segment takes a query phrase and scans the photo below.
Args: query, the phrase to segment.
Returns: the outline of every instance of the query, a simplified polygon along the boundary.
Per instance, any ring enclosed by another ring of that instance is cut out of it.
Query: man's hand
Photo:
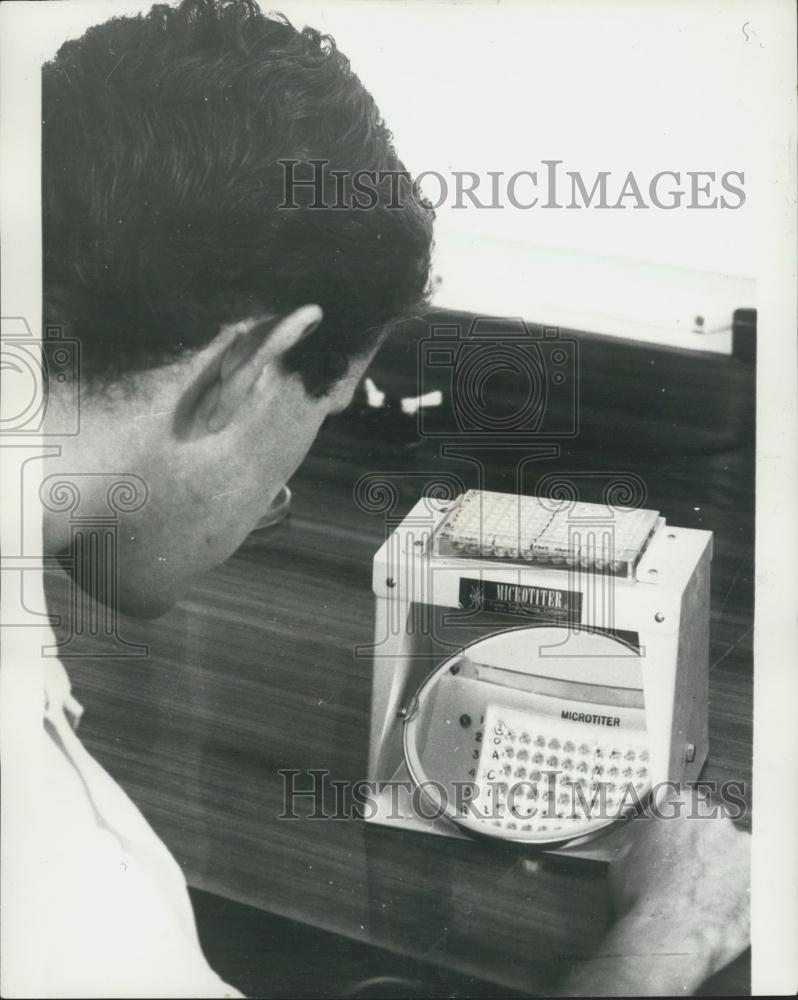
[[[732,822],[706,804],[695,805],[689,790],[661,805],[661,819],[649,814],[630,821],[632,839],[628,850],[611,864],[609,878],[617,920],[593,958],[574,973],[561,992],[563,996],[685,995],[693,992],[708,977],[740,955],[750,942],[750,836],[736,829]]]

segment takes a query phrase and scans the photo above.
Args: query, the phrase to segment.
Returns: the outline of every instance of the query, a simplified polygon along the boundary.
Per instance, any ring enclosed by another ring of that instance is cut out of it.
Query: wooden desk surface
[[[400,516],[442,470],[456,471],[474,486],[474,467],[459,459],[441,459],[437,443],[403,450],[371,437],[354,414],[328,424],[293,484],[294,504],[290,519],[262,534],[252,536],[228,562],[200,580],[177,608],[156,622],[121,621],[124,638],[149,645],[149,656],[139,659],[78,658],[65,661],[86,710],[80,733],[90,749],[135,800],[182,864],[191,884],[229,898],[529,992],[545,992],[564,975],[569,958],[585,956],[602,935],[611,916],[603,871],[545,863],[529,872],[520,853],[487,843],[463,842],[373,827],[356,820],[308,819],[312,803],[297,802],[298,820],[281,819],[284,785],[278,769],[327,769],[335,780],[366,779],[371,663],[352,654],[356,646],[370,641],[373,624],[370,560],[385,536],[385,513],[365,513],[353,500],[356,482],[366,472],[385,471],[398,494],[391,517]],[[606,449],[566,447],[558,458],[533,463],[529,493],[538,474],[554,471],[633,471],[647,482],[649,507],[660,509],[675,525],[710,528],[715,532],[712,590],[710,757],[704,773],[707,778],[744,780],[750,789],[751,762],[753,557],[753,445],[702,454],[681,450],[623,457],[623,426],[609,426]],[[487,463],[487,488],[506,487],[514,459],[495,455]],[[65,613],[63,578],[48,581],[51,610]],[[732,986],[746,993],[746,968]],[[623,391],[623,368],[612,391]]]

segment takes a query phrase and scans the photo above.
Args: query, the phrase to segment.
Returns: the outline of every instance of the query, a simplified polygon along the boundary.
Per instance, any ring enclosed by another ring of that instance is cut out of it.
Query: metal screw
[[[657,612],[654,617],[656,622],[661,623],[665,620],[665,617],[663,613],[659,612]]]
[[[697,315],[694,320],[696,327],[703,327],[705,320],[703,315]]]
[[[649,575],[657,575],[659,571],[655,568],[650,568],[648,571]]]
[[[685,749],[685,763],[692,763],[695,761],[696,749],[695,744],[691,743],[687,743]]]
[[[386,579],[386,584],[388,588],[394,588],[396,585],[396,581],[394,578],[390,577]]]
[[[467,714],[461,715],[459,720],[460,724],[464,729],[470,727],[472,721],[471,717]]]
[[[454,664],[450,669],[450,674],[455,675],[459,674],[460,670],[460,665],[458,664]]]

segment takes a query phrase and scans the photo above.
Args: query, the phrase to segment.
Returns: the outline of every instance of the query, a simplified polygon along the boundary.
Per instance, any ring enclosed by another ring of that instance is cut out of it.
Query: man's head
[[[376,106],[331,40],[309,29],[299,32],[281,18],[264,16],[251,0],[185,0],[178,8],[158,4],[144,17],[114,19],[65,44],[43,73],[43,195],[45,319],[81,344],[81,435],[64,440],[58,472],[134,472],[148,483],[149,501],[123,534],[123,605],[140,613],[155,613],[175,601],[186,578],[226,557],[243,540],[277,490],[302,460],[326,414],[345,405],[385,330],[424,300],[429,268],[432,214],[409,183],[397,189],[397,176],[405,172]],[[45,526],[49,546],[65,544],[65,523],[54,519]],[[354,198],[353,178],[366,172],[377,197]],[[315,189],[287,189],[287,181],[312,177],[323,184],[322,207]],[[58,386],[52,385],[49,410],[58,414]]]

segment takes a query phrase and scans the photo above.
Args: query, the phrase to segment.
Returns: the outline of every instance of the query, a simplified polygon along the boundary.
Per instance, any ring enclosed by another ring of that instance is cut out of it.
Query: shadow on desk
[[[388,998],[397,997],[430,1000],[434,998],[487,998],[509,1000],[530,995],[445,969],[294,922],[197,890],[190,890],[202,947],[212,967],[227,981],[251,998],[285,998],[295,1000],[359,997]],[[748,996],[747,978],[750,955],[746,953],[706,982],[696,996]]]

